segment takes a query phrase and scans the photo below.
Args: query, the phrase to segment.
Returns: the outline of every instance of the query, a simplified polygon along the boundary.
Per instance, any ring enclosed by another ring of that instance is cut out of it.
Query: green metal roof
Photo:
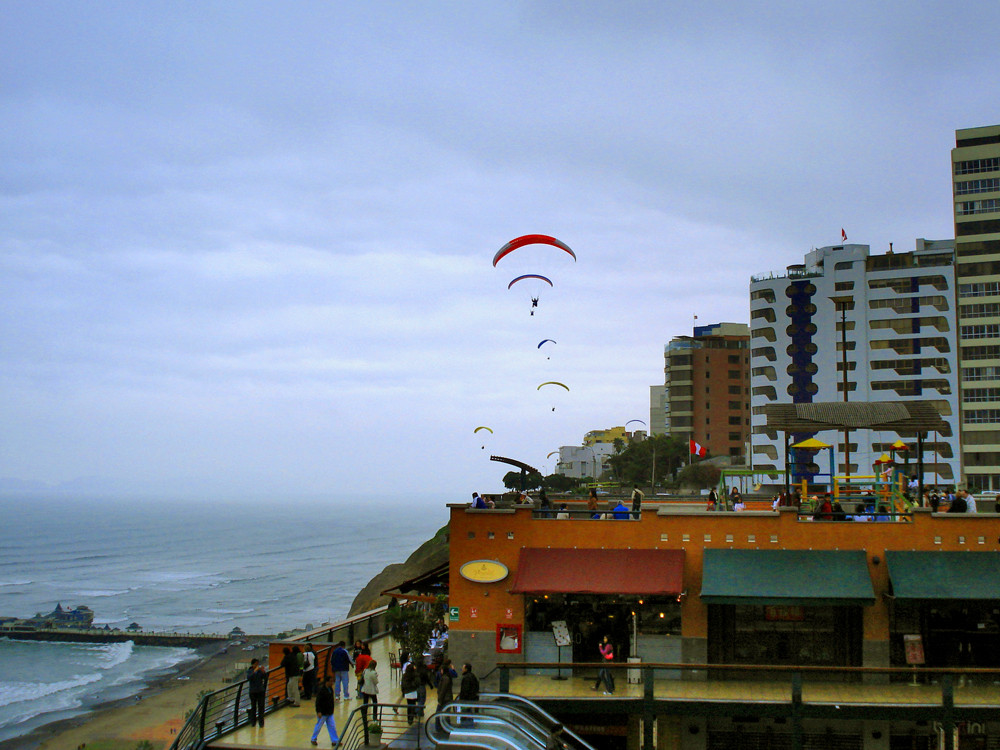
[[[898,599],[939,600],[1000,600],[1000,552],[909,551],[886,551],[886,559],[894,596]]]
[[[701,600],[711,604],[845,605],[850,604],[873,604],[875,599],[865,551],[705,549]]]

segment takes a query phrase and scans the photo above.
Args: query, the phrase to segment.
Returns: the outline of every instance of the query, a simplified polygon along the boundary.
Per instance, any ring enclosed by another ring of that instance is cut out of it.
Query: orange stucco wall
[[[640,521],[563,520],[532,518],[532,508],[497,510],[472,510],[465,506],[451,506],[450,579],[449,604],[459,608],[459,620],[449,624],[453,631],[494,632],[497,624],[524,622],[523,596],[510,593],[521,547],[681,549],[685,550],[684,587],[687,593],[682,602],[682,636],[707,638],[707,606],[700,601],[703,552],[705,548],[820,550],[865,550],[877,603],[864,609],[864,640],[887,640],[889,636],[888,608],[883,595],[890,586],[884,552],[890,550],[1000,551],[1000,516],[995,514],[951,515],[917,511],[909,522],[880,523],[818,522],[799,520],[794,512],[711,513],[707,512],[655,513],[655,504],[646,502]],[[509,575],[502,581],[486,584],[466,580],[458,573],[462,564],[479,559],[499,561],[509,568]],[[584,509],[583,503],[570,508]]]

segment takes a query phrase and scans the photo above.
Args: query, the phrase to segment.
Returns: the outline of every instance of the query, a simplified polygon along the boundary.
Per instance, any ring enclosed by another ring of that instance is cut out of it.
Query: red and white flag
[[[846,242],[847,240],[847,236],[845,231],[842,227],[841,234],[842,232],[842,242]]]
[[[707,455],[707,449],[703,446],[702,446],[694,440],[690,440],[690,453],[699,457],[703,457]]]

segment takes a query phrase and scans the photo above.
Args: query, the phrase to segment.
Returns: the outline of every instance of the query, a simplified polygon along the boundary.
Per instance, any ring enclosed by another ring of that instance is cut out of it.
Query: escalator
[[[431,744],[443,750],[544,750],[554,748],[562,750],[594,750],[590,745],[534,703],[519,695],[482,694],[479,702],[471,703],[457,702],[449,705],[428,719],[424,728],[425,734]]]

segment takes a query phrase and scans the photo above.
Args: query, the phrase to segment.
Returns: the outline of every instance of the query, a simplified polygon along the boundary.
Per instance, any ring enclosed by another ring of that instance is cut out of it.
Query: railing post
[[[200,725],[199,738],[201,742],[205,742],[205,725],[206,719],[208,695],[199,703],[200,718],[199,727]]]
[[[642,744],[643,750],[654,750],[654,723],[656,719],[654,711],[654,668],[643,665],[643,731]]]
[[[802,729],[801,716],[802,694],[802,673],[797,671],[792,674],[791,690],[792,690],[791,700],[792,730],[792,744],[793,750],[802,750]]]
[[[510,679],[509,668],[505,666],[500,666],[499,683],[499,692],[504,693],[509,693],[510,691],[509,687],[510,683]]]
[[[953,673],[944,673],[941,678],[942,704],[944,716],[943,726],[945,735],[944,740],[944,746],[945,750],[954,750],[954,694]]]
[[[244,683],[242,681],[237,685],[237,689],[233,711],[233,728],[239,727],[241,697]]]

